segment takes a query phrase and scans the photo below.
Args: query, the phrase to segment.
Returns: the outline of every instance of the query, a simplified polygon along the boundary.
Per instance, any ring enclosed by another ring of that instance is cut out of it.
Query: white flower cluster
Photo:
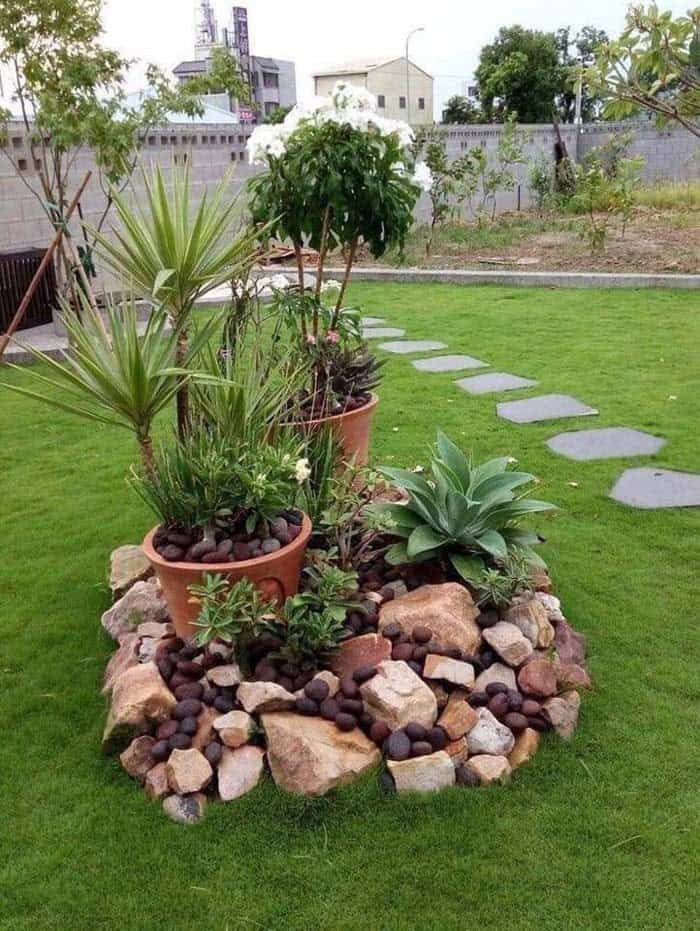
[[[331,94],[325,98],[319,98],[311,105],[304,108],[296,105],[280,124],[257,126],[247,142],[249,159],[252,164],[265,163],[268,156],[278,158],[285,154],[288,138],[304,123],[312,123],[318,126],[331,122],[340,125],[348,125],[357,130],[367,132],[372,128],[379,131],[383,136],[397,135],[401,148],[407,148],[414,142],[414,135],[410,126],[403,121],[384,118],[378,114],[376,98],[366,89],[352,86],[344,82],[337,82]]]
[[[424,162],[418,162],[415,166],[412,180],[416,184],[426,193],[430,191],[433,183],[433,178],[429,166]]]

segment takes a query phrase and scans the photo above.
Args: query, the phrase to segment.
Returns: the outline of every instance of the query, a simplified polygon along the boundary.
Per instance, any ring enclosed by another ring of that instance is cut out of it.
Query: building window
[[[42,170],[42,164],[40,160],[35,158],[34,161],[34,170],[38,172]]]
[[[386,105],[385,102],[385,95],[381,94],[377,96],[377,102],[378,108],[384,109]]]
[[[156,137],[154,136],[149,136],[148,139],[148,146],[152,146],[156,145]]]
[[[271,89],[275,89],[279,88],[279,75],[276,73],[267,72],[263,71],[263,84],[264,88]]]
[[[203,145],[207,145],[209,141],[208,136],[206,135],[202,135],[201,140]]]
[[[419,110],[425,110],[425,99],[424,97],[420,97],[419,96],[418,101]]]
[[[404,96],[400,96],[399,99],[399,108],[402,109],[406,109],[406,97]]]
[[[18,158],[18,166],[20,171],[26,171],[27,169],[27,160],[25,159],[20,158],[19,160]]]
[[[221,144],[225,144],[227,143],[227,139],[226,135],[222,135],[221,134],[220,139]]]
[[[246,139],[245,135],[239,135],[238,138],[238,143],[241,144],[245,144],[246,140]]]
[[[264,111],[266,116],[268,116],[275,112],[279,107],[279,103],[272,101],[266,101],[264,104]]]
[[[243,161],[244,159],[244,153],[245,152],[241,151],[239,153],[239,161]]]

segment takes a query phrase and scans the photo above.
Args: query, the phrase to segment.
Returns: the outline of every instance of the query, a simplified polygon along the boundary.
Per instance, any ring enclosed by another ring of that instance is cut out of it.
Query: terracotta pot
[[[328,424],[332,426],[341,445],[348,461],[354,458],[357,465],[362,466],[367,465],[370,440],[371,424],[374,413],[379,400],[378,396],[372,392],[371,399],[364,406],[353,411],[304,422],[305,427],[314,427]]]
[[[304,514],[301,532],[293,542],[275,552],[253,559],[236,562],[216,563],[169,562],[163,559],[153,546],[153,538],[158,528],[151,529],[143,543],[143,550],[151,563],[160,582],[167,605],[178,636],[185,638],[192,636],[196,631],[193,623],[199,613],[199,606],[187,590],[190,585],[201,583],[205,573],[222,575],[232,582],[245,578],[253,582],[267,600],[275,600],[280,604],[289,596],[297,593],[307,544],[312,530],[311,520]]]

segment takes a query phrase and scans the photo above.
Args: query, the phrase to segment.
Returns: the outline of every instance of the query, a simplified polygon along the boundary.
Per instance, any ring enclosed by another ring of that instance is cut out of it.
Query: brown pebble
[[[344,697],[351,699],[357,698],[359,694],[359,689],[357,684],[352,677],[346,676],[341,680],[340,687]]]
[[[392,651],[392,659],[396,661],[409,661],[413,655],[414,646],[410,643],[398,643],[393,646]]]
[[[415,643],[421,644],[428,643],[431,639],[433,634],[432,629],[424,625],[418,625],[413,628],[412,637]]]
[[[382,635],[392,640],[398,638],[403,632],[401,625],[396,622],[391,622],[382,629]]]
[[[523,730],[528,727],[528,718],[525,716],[517,712],[510,712],[503,718],[503,723],[514,732],[518,732]]]
[[[378,745],[381,746],[390,735],[391,731],[387,724],[382,721],[375,721],[371,726],[369,734],[371,740]]]
[[[414,741],[411,746],[411,755],[415,757],[420,756],[430,755],[433,751],[432,745],[426,741]]]
[[[328,698],[320,703],[320,712],[322,717],[327,720],[335,720],[336,715],[340,712],[339,703],[333,698]]]
[[[367,666],[361,666],[354,670],[353,675],[354,681],[359,684],[366,682],[377,673],[377,666],[365,665]]]
[[[339,730],[348,732],[354,729],[357,725],[357,720],[355,716],[347,712],[339,711],[335,718],[335,723]]]

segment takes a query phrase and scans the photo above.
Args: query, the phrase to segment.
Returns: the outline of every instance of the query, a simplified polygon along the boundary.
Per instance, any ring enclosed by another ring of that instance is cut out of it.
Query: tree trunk
[[[153,447],[152,440],[148,433],[138,438],[140,448],[143,467],[145,472],[151,477],[155,476],[155,471]]]
[[[178,388],[176,396],[177,417],[178,435],[181,440],[185,438],[189,430],[189,391],[187,382],[183,381]],[[184,327],[180,332],[177,339],[175,359],[176,367],[180,369],[184,368],[186,362],[188,347],[188,336],[187,331]]]

